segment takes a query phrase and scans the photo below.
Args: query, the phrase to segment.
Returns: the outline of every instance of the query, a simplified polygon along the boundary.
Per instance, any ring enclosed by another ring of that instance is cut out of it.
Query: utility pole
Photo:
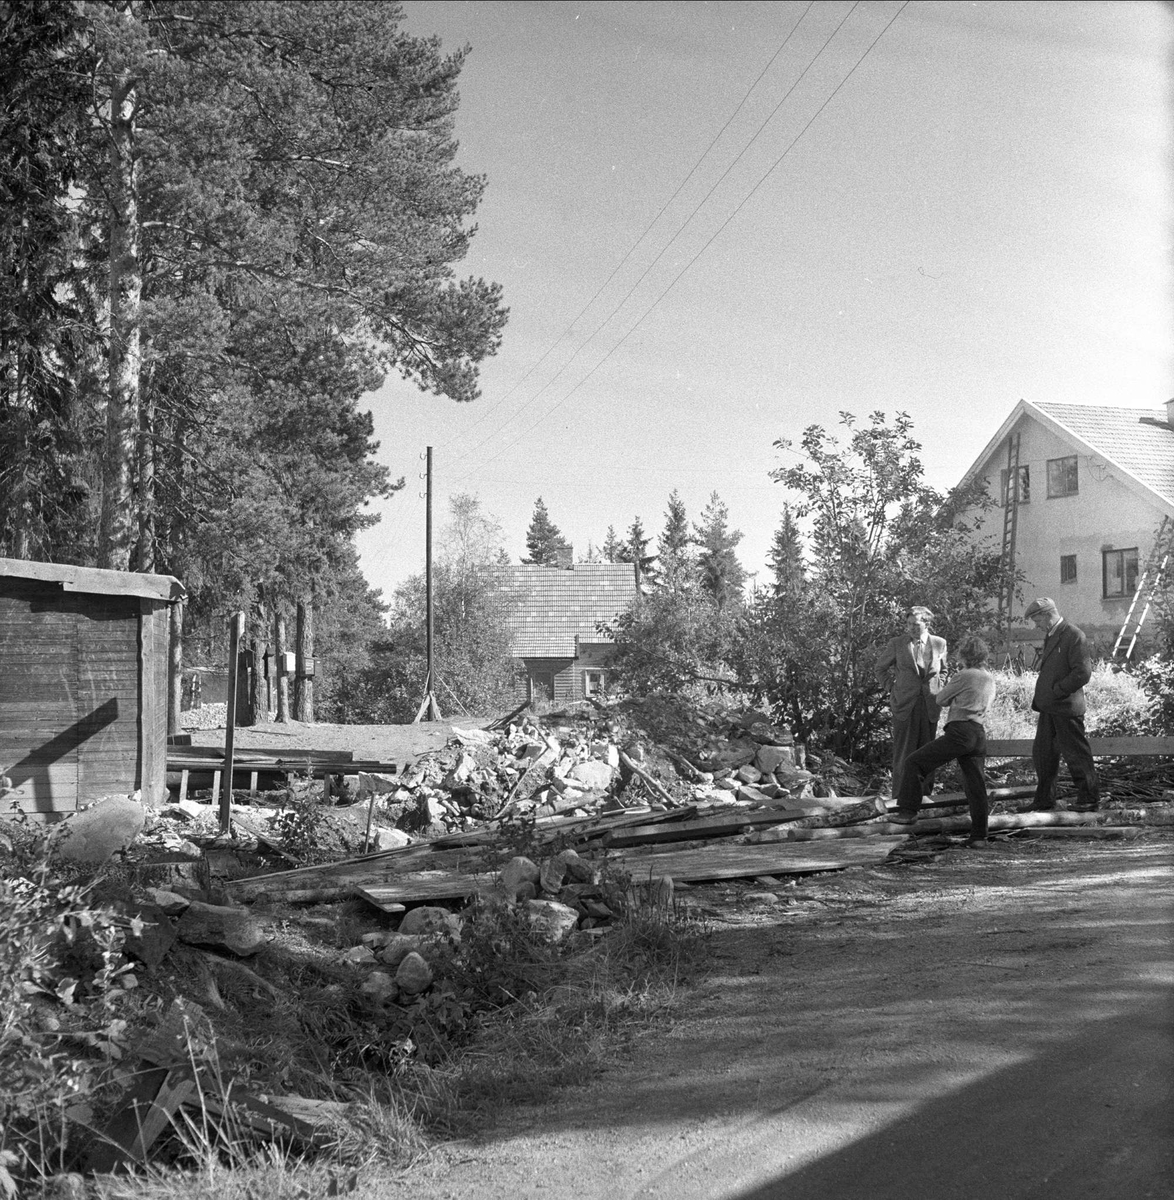
[[[435,679],[433,649],[433,591],[432,568],[432,446],[426,447],[426,511],[425,530],[426,632],[426,670],[425,695],[413,723],[419,723],[427,712],[429,720],[438,721],[442,719],[435,697]]]

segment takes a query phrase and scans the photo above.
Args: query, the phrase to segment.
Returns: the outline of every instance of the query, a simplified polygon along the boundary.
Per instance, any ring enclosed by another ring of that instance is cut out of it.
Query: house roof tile
[[[577,563],[571,568],[523,565],[500,568],[500,578],[513,594],[514,604],[509,619],[514,635],[514,654],[527,657],[573,657],[576,652],[576,639],[587,642],[606,642],[611,640],[595,629],[598,622],[609,622],[626,609],[637,594],[635,568],[631,563]]]
[[[1035,402],[1034,406],[1119,467],[1169,502],[1174,504],[1174,429],[1166,423],[1166,409],[1123,408],[1044,402]]]

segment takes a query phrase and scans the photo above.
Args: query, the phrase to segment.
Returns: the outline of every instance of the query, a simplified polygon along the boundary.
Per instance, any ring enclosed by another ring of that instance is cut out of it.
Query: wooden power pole
[[[442,719],[435,697],[435,679],[433,645],[433,590],[432,567],[432,446],[426,447],[426,520],[425,524],[426,634],[426,670],[425,695],[413,723],[419,723],[427,712],[428,720],[437,721]]]

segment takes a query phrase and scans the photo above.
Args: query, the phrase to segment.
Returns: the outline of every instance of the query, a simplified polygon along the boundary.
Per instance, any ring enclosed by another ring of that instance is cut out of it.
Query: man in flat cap
[[[1032,707],[1039,714],[1033,748],[1033,762],[1037,777],[1037,787],[1031,811],[1049,811],[1055,808],[1055,783],[1061,756],[1067,763],[1077,790],[1076,811],[1095,811],[1099,805],[1099,790],[1091,749],[1084,729],[1085,699],[1083,688],[1091,676],[1091,655],[1085,633],[1063,618],[1052,598],[1042,597],[1031,601],[1024,614],[1045,636]]]

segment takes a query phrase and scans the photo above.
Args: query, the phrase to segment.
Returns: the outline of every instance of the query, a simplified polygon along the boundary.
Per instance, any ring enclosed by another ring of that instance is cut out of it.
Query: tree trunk
[[[136,88],[129,72],[121,72],[114,82],[111,95],[111,128],[109,308],[110,312],[109,379],[98,552],[98,566],[121,570],[129,570],[134,522],[132,467],[135,460],[141,362],[140,308],[142,284],[140,260],[135,133]]]
[[[249,679],[248,705],[251,725],[266,723],[268,719],[268,698],[266,692],[265,661],[266,645],[255,635],[251,641],[252,668]]]
[[[297,605],[296,628],[296,655],[294,701],[294,717],[296,721],[309,723],[313,721],[313,674],[314,670],[313,647],[313,602],[299,601]]]
[[[280,602],[275,606],[274,625],[274,645],[276,665],[276,721],[280,723],[288,723],[290,717],[289,710],[289,688],[288,677],[285,671],[285,655],[287,647],[285,614]]]
[[[153,436],[154,422],[154,403],[150,398],[148,386],[148,395],[140,397],[140,413],[137,454],[138,468],[138,529],[137,570],[150,573],[155,571],[155,551],[156,537],[154,507],[155,473],[155,460]]]
[[[179,721],[182,704],[183,680],[183,602],[177,602],[170,605],[169,620],[169,692],[168,715],[168,735],[173,736],[179,733],[180,729]]]

